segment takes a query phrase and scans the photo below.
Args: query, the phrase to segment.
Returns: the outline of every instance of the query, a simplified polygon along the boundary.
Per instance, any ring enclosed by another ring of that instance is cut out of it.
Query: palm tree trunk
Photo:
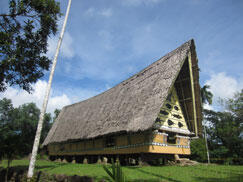
[[[8,174],[11,161],[10,159],[7,159],[7,167],[5,177],[5,182],[8,182]]]
[[[204,129],[205,141],[207,153],[208,164],[210,164],[210,159],[208,147],[207,139],[207,135],[205,125],[204,123]]]
[[[36,160],[37,153],[39,145],[42,128],[43,124],[44,116],[48,102],[51,86],[54,73],[60,48],[64,33],[68,16],[71,4],[71,0],[69,0],[65,18],[61,33],[59,39],[56,51],[54,58],[52,67],[49,79],[48,85],[46,91],[44,100],[40,116],[36,133],[33,147],[32,152],[31,158],[30,162],[27,176],[29,179],[32,178],[34,171],[35,164]]]

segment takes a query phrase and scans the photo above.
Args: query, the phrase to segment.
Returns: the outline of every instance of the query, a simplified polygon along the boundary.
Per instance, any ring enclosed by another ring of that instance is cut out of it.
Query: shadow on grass
[[[160,174],[152,173],[153,172],[144,171],[143,169],[139,168],[137,168],[137,170],[143,173],[154,176],[159,178],[160,179],[155,179],[145,180],[143,181],[156,182],[163,180],[163,179],[168,181],[171,182],[181,182],[181,181],[168,177],[164,176]],[[139,180],[134,180],[131,182],[137,182],[141,181],[141,179]]]
[[[52,170],[56,168],[58,168],[69,164],[67,163],[57,163],[54,165],[50,165],[36,166],[37,171],[38,170],[40,170],[45,169],[42,171],[47,171]]]
[[[42,171],[48,171],[53,169],[58,168],[65,165],[69,165],[66,163],[57,163],[54,165],[42,165],[40,166],[36,165],[35,168],[37,170],[39,170],[46,169]],[[28,169],[28,165],[13,165],[15,166],[10,166],[10,168],[12,168],[18,171],[27,171]],[[5,169],[6,168],[0,167],[0,171],[1,169]]]
[[[193,168],[198,170],[205,171],[210,173],[225,174],[233,175],[231,174],[236,175],[240,175],[238,174],[243,172],[239,171],[230,169],[226,170],[228,169],[220,169],[221,171],[210,168],[203,168],[198,166],[194,166]]]
[[[122,166],[123,168],[132,169],[138,169],[143,167],[140,166]]]
[[[217,178],[201,177],[194,177],[194,180],[195,178],[197,182],[242,182],[243,180],[243,174],[232,174],[227,177],[223,178]]]

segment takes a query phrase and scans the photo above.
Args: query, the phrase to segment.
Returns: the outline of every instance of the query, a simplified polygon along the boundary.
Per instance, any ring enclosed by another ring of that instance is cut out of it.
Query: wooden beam
[[[184,99],[183,99],[178,100],[182,102],[185,101],[192,100],[192,98],[186,98]]]
[[[189,52],[188,56],[189,68],[190,72],[191,84],[192,96],[193,100],[192,104],[193,102],[193,109],[194,117],[195,133],[197,137],[198,135],[197,120],[196,108],[195,97],[194,84],[193,79],[194,81],[193,76],[192,67],[191,52]]]

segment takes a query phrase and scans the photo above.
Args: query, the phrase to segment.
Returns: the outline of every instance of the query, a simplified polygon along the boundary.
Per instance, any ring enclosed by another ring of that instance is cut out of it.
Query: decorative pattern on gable
[[[161,108],[157,118],[155,122],[157,126],[157,124],[171,128],[177,128],[185,130],[188,130],[188,126],[187,125],[179,103],[179,100],[176,91],[177,90],[173,87],[164,104]]]

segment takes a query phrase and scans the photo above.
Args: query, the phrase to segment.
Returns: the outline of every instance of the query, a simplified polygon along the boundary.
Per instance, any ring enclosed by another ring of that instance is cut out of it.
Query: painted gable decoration
[[[173,86],[171,90],[171,91],[167,97],[167,98],[165,102],[161,108],[157,118],[155,122],[155,124],[161,128],[166,129],[176,129],[180,131],[189,132],[184,115],[180,106],[179,100],[177,95],[176,90]]]

